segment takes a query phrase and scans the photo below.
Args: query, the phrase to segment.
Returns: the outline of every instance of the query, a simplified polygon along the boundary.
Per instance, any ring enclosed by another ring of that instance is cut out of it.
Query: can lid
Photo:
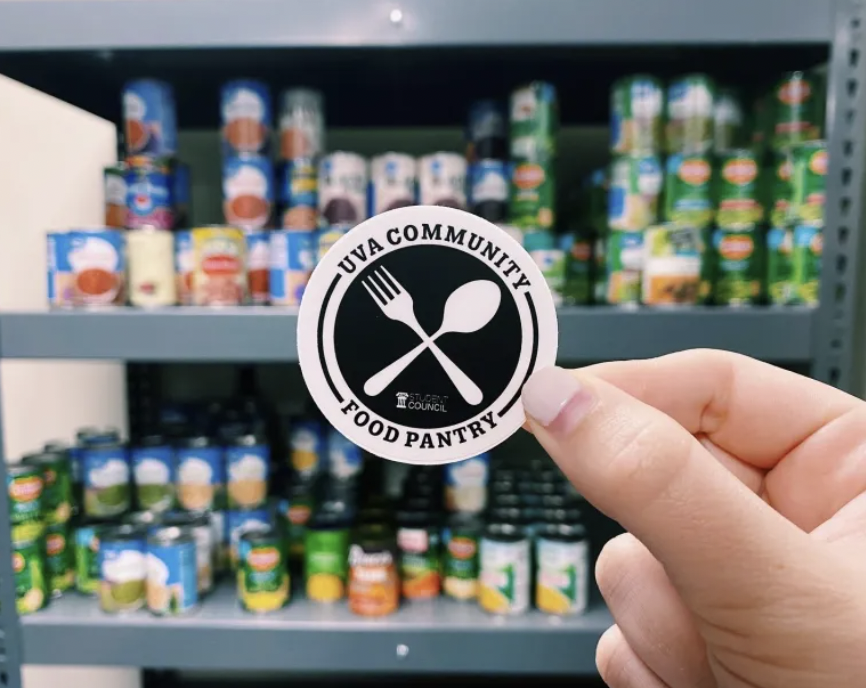
[[[70,461],[67,451],[49,451],[44,451],[26,455],[21,459],[21,463],[33,465],[42,465],[55,463],[59,461],[66,462]]]
[[[502,540],[510,542],[518,542],[526,539],[526,533],[524,527],[512,522],[493,521],[488,524],[485,530],[485,536],[493,539]]]
[[[560,541],[578,541],[583,540],[586,536],[586,529],[582,524],[562,522],[563,523],[546,523],[542,525],[538,533],[539,537],[546,539]]]
[[[154,530],[148,535],[148,543],[159,544],[177,542],[188,542],[193,540],[192,535],[188,528],[177,526],[162,526]]]
[[[177,439],[178,446],[184,448],[202,448],[215,446],[215,442],[208,436],[204,434],[197,434]]]
[[[126,514],[123,518],[123,521],[130,524],[146,526],[151,526],[162,522],[162,516],[152,511],[145,510]]]
[[[262,437],[256,433],[250,432],[242,432],[244,433],[233,435],[230,439],[232,446],[243,446],[245,447],[261,445],[265,442]]]
[[[141,525],[128,523],[110,526],[101,536],[101,541],[127,541],[144,540],[147,535],[147,529]]]
[[[243,533],[240,540],[251,544],[262,543],[271,543],[278,535],[277,531],[272,527],[268,527],[266,528],[257,528]]]

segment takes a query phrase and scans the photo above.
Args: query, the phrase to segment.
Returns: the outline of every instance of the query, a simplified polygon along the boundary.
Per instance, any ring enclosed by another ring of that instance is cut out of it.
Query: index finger
[[[859,399],[811,379],[741,355],[715,350],[691,350],[647,360],[603,363],[582,369],[611,384],[671,417],[692,434],[704,434],[716,445],[758,468],[770,469],[802,442],[824,426],[863,403]]]

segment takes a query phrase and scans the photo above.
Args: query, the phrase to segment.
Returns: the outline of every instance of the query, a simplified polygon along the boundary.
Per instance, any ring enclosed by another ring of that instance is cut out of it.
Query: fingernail
[[[536,371],[523,387],[522,400],[526,414],[546,428],[558,434],[567,434],[576,427],[592,408],[595,402],[593,395],[570,372],[558,367],[550,367]]]

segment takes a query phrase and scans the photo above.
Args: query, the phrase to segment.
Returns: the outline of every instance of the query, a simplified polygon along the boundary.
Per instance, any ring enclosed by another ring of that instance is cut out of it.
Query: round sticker
[[[303,377],[317,406],[336,429],[367,451],[384,458],[415,464],[442,464],[476,456],[501,443],[525,423],[520,390],[533,371],[555,363],[558,334],[553,300],[542,273],[521,246],[500,228],[469,213],[445,207],[415,206],[388,211],[360,224],[335,243],[316,268],[306,288],[298,319],[298,352]]]

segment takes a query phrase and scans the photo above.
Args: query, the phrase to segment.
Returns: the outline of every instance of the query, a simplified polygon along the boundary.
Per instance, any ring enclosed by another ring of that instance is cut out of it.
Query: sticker
[[[522,387],[533,371],[555,363],[558,333],[553,300],[543,274],[522,247],[495,225],[465,212],[445,207],[415,206],[385,212],[353,228],[332,247],[315,269],[305,292],[298,319],[298,353],[303,376],[316,404],[340,434],[374,455],[402,462],[428,465],[449,463],[482,454],[501,443],[521,426],[525,419],[520,396]]]

